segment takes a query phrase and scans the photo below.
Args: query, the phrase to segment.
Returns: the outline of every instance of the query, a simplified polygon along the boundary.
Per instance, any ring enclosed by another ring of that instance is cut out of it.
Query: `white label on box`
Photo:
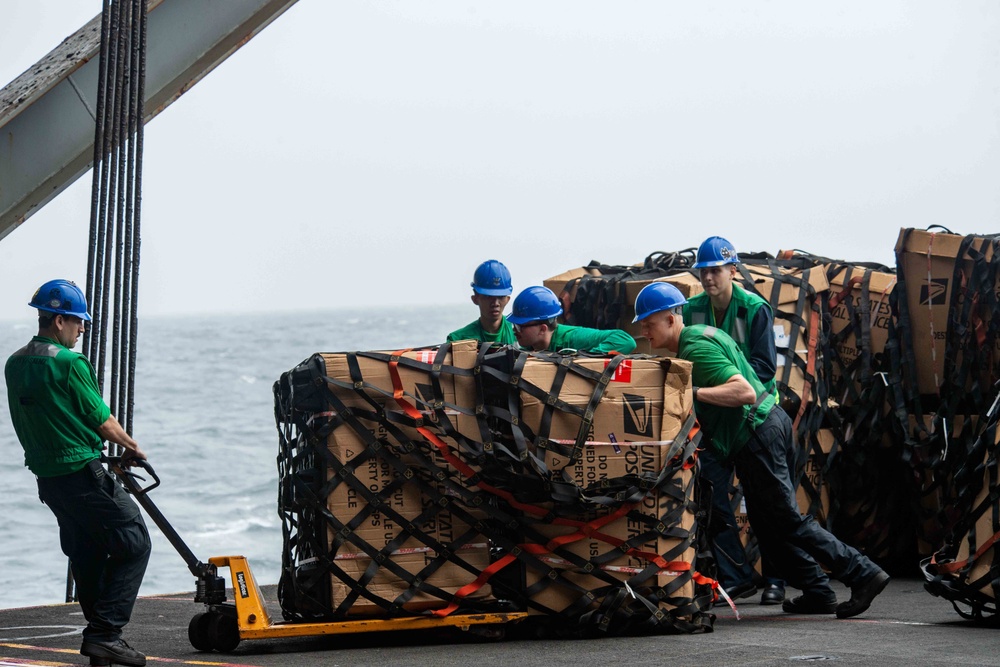
[[[776,348],[787,350],[789,346],[789,336],[784,331],[783,327],[780,325],[773,325],[773,329],[775,344]]]

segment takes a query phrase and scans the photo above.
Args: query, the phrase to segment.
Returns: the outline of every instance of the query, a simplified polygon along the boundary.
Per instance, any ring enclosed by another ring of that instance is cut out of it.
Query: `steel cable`
[[[147,24],[147,0],[104,0],[102,11],[101,43],[95,124],[93,169],[86,295],[92,310],[92,320],[84,336],[83,351],[92,362],[102,391],[107,397],[111,410],[128,433],[132,433],[138,329],[137,307],[140,235],[140,223]],[[67,601],[74,599],[71,573],[67,582]],[[120,454],[118,446],[109,445],[109,454]],[[110,372],[109,382],[105,384],[105,374]]]

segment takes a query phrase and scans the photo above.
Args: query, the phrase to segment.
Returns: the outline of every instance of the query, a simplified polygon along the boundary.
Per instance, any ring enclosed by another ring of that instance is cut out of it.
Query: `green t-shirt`
[[[96,431],[110,416],[110,410],[102,398],[93,367],[84,355],[75,352],[46,337],[35,336],[29,344],[12,355],[6,362],[5,375],[11,420],[25,453],[25,465],[38,477],[51,477],[75,472],[100,455],[104,443]]]
[[[759,397],[766,390],[733,339],[721,330],[707,325],[685,326],[680,335],[677,357],[693,362],[692,384],[699,387],[712,387],[724,384],[735,375],[742,375],[751,385]],[[696,415],[704,430],[711,439],[714,450],[723,460],[738,452],[751,436],[747,421],[752,406],[724,407],[696,401],[695,406]],[[775,405],[774,395],[768,392],[755,413],[754,428],[760,425]]]
[[[481,342],[486,342],[497,343],[503,345],[516,345],[517,343],[512,326],[503,316],[499,331],[492,333],[485,331],[478,319],[464,327],[449,334],[447,338],[448,343],[461,340],[477,340]]]
[[[605,330],[558,324],[553,334],[547,349],[551,351],[557,351],[565,349],[572,349],[582,352],[598,354],[605,354],[614,351],[624,354],[629,354],[636,348],[635,340],[625,331],[617,329]]]

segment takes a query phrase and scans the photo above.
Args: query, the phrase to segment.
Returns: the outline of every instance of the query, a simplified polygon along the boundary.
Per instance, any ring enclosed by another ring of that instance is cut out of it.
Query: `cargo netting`
[[[910,483],[915,499],[917,552],[924,557],[937,551],[961,517],[956,508],[962,490],[956,482],[956,472],[964,467],[985,423],[991,387],[1000,369],[1000,313],[996,297],[1000,286],[1000,238],[996,235],[956,235],[941,227],[940,231],[903,229],[896,247],[898,286],[893,295],[895,334],[889,380],[894,432],[902,450],[902,458],[912,472]]]
[[[278,598],[287,621],[523,610],[555,632],[586,633],[710,632],[714,581],[697,571],[701,557],[710,576],[713,568],[700,527],[706,518],[696,497],[698,429],[690,399],[690,364],[645,356],[588,357],[529,352],[465,341],[412,351],[316,354],[280,377],[274,388],[279,444],[279,511],[283,523],[284,549]]]
[[[955,484],[959,488],[958,501],[960,515],[944,548],[920,564],[926,579],[925,588],[932,594],[950,600],[957,612],[965,618],[1000,627],[997,604],[1000,597],[1000,524],[1000,476],[997,471],[1000,460],[1000,432],[998,428],[997,405],[995,401],[990,412],[988,425],[969,452],[964,465],[955,475]]]
[[[800,510],[812,514],[827,528],[895,573],[914,573],[920,558],[934,554],[963,516],[958,500],[964,490],[957,478],[982,432],[992,383],[1000,376],[1000,241],[998,235],[957,235],[944,228],[923,230],[901,229],[897,243],[895,268],[869,262],[837,260],[799,250],[741,253],[737,281],[745,289],[763,297],[773,308],[778,365],[776,379],[783,408],[793,417],[801,467],[795,472]],[[634,300],[640,289],[654,280],[672,283],[688,298],[702,291],[691,251],[659,252],[632,266],[609,266],[597,261],[547,279],[544,284],[561,296],[571,324],[623,328],[637,337],[639,352],[667,354],[666,350],[651,350],[632,321]],[[756,563],[760,555],[740,505],[742,495],[737,483],[730,494],[750,563]]]

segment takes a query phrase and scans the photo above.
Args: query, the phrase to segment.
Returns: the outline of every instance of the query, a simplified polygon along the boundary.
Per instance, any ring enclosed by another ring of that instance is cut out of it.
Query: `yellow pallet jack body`
[[[244,640],[284,638],[450,628],[466,631],[473,630],[481,637],[495,639],[503,638],[505,624],[520,621],[528,616],[523,612],[454,614],[443,617],[425,615],[385,619],[363,618],[342,621],[302,622],[272,621],[247,559],[243,556],[225,556],[210,558],[208,563],[201,563],[148,496],[148,492],[161,483],[148,461],[131,461],[132,465],[142,466],[153,478],[154,482],[144,488],[139,483],[143,478],[123,466],[120,457],[106,457],[105,461],[127,490],[143,508],[186,563],[196,579],[195,603],[205,603],[206,611],[194,615],[189,624],[189,640],[194,648],[201,651],[231,652]],[[226,600],[225,579],[218,575],[218,568],[229,568],[234,596],[233,604]]]
[[[209,559],[209,563],[216,568],[226,568],[230,570],[235,608],[235,619],[219,620],[210,619],[211,611],[192,619],[189,634],[193,645],[201,650],[213,649],[227,651],[234,649],[239,640],[300,637],[394,631],[406,631],[449,627],[467,631],[473,626],[493,626],[492,639],[503,635],[500,629],[504,624],[519,621],[528,616],[524,612],[497,613],[455,614],[443,617],[429,616],[416,616],[387,619],[363,618],[341,621],[315,622],[296,622],[272,621],[247,560],[244,556],[223,556]],[[225,613],[216,609],[216,613]]]

